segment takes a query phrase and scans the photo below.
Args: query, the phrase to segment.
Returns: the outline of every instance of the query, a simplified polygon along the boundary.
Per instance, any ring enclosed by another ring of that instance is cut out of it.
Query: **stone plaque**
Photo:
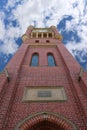
[[[44,90],[46,91],[42,90],[40,91],[38,91],[38,97],[51,97],[51,91]]]
[[[64,88],[65,87],[52,87],[54,88],[50,87],[43,87],[45,88],[41,87],[36,87],[38,88],[34,87],[26,87],[24,93],[23,97],[23,101],[66,101],[67,99],[66,94]]]

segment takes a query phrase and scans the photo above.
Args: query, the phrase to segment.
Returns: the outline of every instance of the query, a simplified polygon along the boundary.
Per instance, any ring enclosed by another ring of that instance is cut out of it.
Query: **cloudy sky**
[[[64,44],[70,52],[81,65],[86,71],[87,69],[87,0],[0,0],[0,71],[2,71],[8,62],[9,61],[20,46],[22,43],[21,37],[25,32],[27,28],[29,25],[33,25],[36,27],[50,27],[51,25],[55,25],[63,36],[63,42]]]

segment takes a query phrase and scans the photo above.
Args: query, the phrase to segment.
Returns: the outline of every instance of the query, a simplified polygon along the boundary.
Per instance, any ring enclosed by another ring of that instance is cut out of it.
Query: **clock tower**
[[[33,26],[29,26],[26,32],[22,37],[23,43],[14,56],[8,64],[2,74],[0,74],[0,130],[57,130],[87,130],[87,73],[83,71],[79,64],[75,60],[72,56],[64,46],[62,42],[62,37],[55,26],[52,26],[48,28],[34,28]]]

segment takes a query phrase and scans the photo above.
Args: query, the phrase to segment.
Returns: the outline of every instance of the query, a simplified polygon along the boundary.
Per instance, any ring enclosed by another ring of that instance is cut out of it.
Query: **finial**
[[[22,37],[23,42],[28,39],[28,37],[25,33]]]
[[[57,36],[58,40],[62,40],[63,38],[61,34],[57,34],[59,35]]]
[[[8,82],[10,81],[10,77],[7,69],[6,67],[4,71],[7,78]]]
[[[80,70],[78,80],[79,82],[81,79],[81,78],[83,70],[81,67]]]

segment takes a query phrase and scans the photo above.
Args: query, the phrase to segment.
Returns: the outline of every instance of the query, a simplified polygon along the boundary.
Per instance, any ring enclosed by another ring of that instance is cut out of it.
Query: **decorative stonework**
[[[30,43],[29,48],[49,48],[49,45],[47,44],[41,43],[43,44],[36,43],[35,44],[31,44]],[[51,43],[50,48],[57,48],[57,46],[53,44],[52,45]]]
[[[28,39],[28,37],[25,33],[22,37],[23,42],[24,41]]]
[[[51,32],[53,31],[49,28],[33,28],[32,32]]]
[[[48,87],[43,87],[45,88],[41,87],[26,87],[24,93],[23,97],[23,101],[66,101],[67,99],[65,91],[63,87],[57,87],[59,86],[55,87],[52,87],[54,88]]]
[[[58,40],[62,40],[63,39],[62,35],[58,34],[60,35],[57,36]]]
[[[77,129],[74,123],[72,122],[68,119],[61,115],[57,113],[49,112],[44,111],[44,112],[35,113],[35,114],[29,116],[17,124],[17,125],[14,130],[29,130],[27,129],[31,130],[35,130],[35,128],[40,130],[43,129],[49,128],[49,130],[56,130],[60,129],[65,130],[77,130]]]

